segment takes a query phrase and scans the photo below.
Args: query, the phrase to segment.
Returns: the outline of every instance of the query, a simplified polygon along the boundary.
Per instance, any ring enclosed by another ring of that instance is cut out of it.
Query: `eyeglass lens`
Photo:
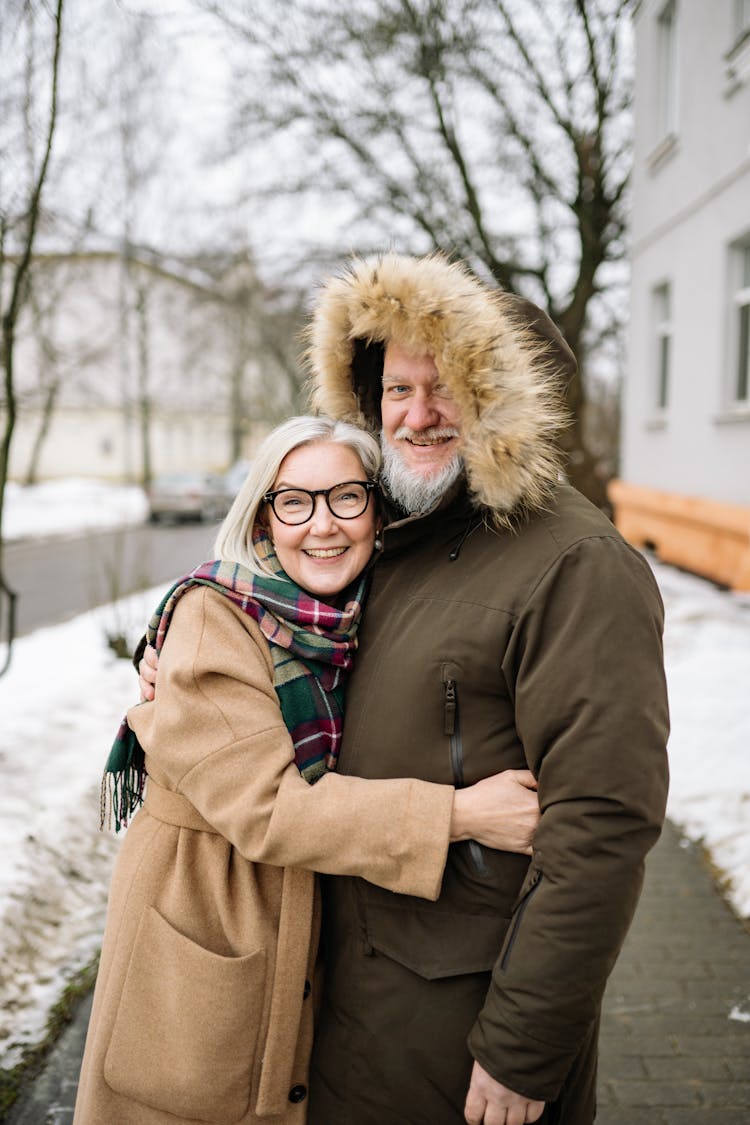
[[[354,518],[362,514],[367,506],[369,493],[363,485],[355,482],[348,482],[334,487],[323,494],[332,514],[341,518]],[[315,498],[310,492],[300,489],[286,489],[276,494],[273,500],[273,508],[278,518],[289,525],[306,522],[313,515]]]

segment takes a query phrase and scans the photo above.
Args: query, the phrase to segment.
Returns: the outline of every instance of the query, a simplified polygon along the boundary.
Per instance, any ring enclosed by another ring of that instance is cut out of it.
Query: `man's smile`
[[[458,431],[452,427],[435,427],[421,431],[415,431],[407,427],[401,427],[394,435],[394,440],[403,440],[413,447],[418,448],[428,448],[446,444],[458,438]]]

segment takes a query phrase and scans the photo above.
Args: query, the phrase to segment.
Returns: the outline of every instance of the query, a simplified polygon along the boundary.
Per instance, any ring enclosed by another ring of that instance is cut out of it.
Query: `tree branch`
[[[56,0],[54,22],[54,42],[51,75],[50,109],[42,159],[32,190],[26,214],[26,230],[25,241],[14,271],[8,306],[2,317],[2,358],[4,369],[5,408],[6,416],[3,437],[0,447],[0,591],[6,595],[8,610],[6,657],[0,669],[0,676],[6,671],[10,662],[12,645],[15,634],[15,621],[16,593],[8,586],[4,571],[2,532],[5,490],[8,474],[11,444],[16,418],[16,402],[14,382],[14,347],[16,326],[25,291],[33,250],[40,210],[41,198],[51,156],[57,118],[59,69],[62,44],[62,24],[64,0]]]

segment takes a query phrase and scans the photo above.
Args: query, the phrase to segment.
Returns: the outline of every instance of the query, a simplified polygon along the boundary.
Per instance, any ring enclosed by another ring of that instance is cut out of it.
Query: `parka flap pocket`
[[[521,904],[540,881],[543,873],[542,856],[540,852],[534,852],[533,856],[513,906],[513,914]]]
[[[104,1066],[104,1079],[118,1094],[178,1117],[225,1125],[240,1120],[248,1111],[256,1046],[261,1017],[265,976],[265,954],[262,949],[239,957],[225,957],[206,950],[175,930],[152,906],[145,909],[134,944]]]
[[[408,909],[369,904],[367,908],[367,937],[372,947],[427,980],[491,971],[498,957],[509,921],[507,917],[492,915],[473,915],[423,909],[409,905]]]

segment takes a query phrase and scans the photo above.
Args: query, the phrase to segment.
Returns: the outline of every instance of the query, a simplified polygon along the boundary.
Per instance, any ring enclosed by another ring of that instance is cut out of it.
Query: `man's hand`
[[[158,665],[158,656],[155,649],[151,645],[147,645],[138,666],[140,695],[141,701],[154,700]]]
[[[475,1061],[465,1105],[465,1119],[468,1125],[525,1125],[538,1121],[546,1104],[542,1101],[535,1101],[515,1093],[494,1079]]]
[[[529,770],[507,770],[455,792],[450,838],[451,842],[472,839],[489,848],[531,855],[533,838],[540,816],[535,779]]]

